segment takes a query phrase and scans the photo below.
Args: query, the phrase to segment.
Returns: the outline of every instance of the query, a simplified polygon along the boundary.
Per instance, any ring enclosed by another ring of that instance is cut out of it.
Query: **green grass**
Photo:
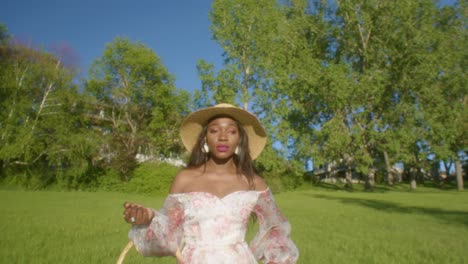
[[[300,263],[468,263],[468,192],[438,191],[420,189],[415,192],[395,191],[385,191],[373,193],[333,191],[321,189],[309,189],[298,191],[282,193],[275,196],[282,211],[289,219],[293,227],[292,236],[300,251]],[[5,190],[0,190],[0,203],[2,210],[0,218],[0,263],[115,263],[121,251],[127,242],[128,225],[122,220],[122,205],[124,201],[129,200],[160,208],[164,197],[137,196],[139,195],[101,192],[58,192],[42,191],[38,192]],[[123,263],[176,263],[172,258],[143,258],[132,249]]]

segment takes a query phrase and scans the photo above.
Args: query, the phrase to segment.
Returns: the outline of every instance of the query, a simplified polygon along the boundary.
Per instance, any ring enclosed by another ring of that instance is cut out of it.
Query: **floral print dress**
[[[231,193],[222,198],[206,192],[195,192],[171,194],[167,197],[163,207],[159,212],[154,210],[155,216],[149,226],[134,226],[129,233],[129,237],[134,243],[137,250],[144,256],[162,256],[177,255],[178,263],[191,264],[254,264],[258,262],[283,264],[296,262],[299,254],[296,245],[289,239],[290,225],[278,209],[270,189],[262,191],[239,191]],[[256,214],[259,225],[259,231],[249,245],[245,242],[245,235],[249,218],[252,212]]]

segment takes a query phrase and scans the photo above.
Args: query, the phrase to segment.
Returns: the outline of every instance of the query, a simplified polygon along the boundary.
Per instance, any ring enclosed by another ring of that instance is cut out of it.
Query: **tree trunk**
[[[348,189],[353,189],[352,182],[352,169],[351,165],[348,165],[348,167],[346,173],[346,178],[345,176],[346,181],[345,188]]]
[[[417,169],[415,168],[411,168],[410,171],[410,190],[415,190],[417,187],[417,180],[416,182],[417,174]]]
[[[375,186],[375,172],[376,172],[375,168],[371,168],[366,178],[365,189],[369,191],[373,191]]]
[[[441,187],[442,185],[442,184],[439,171],[439,167],[440,165],[438,161],[434,161],[431,167],[431,175],[434,182]]]
[[[417,174],[417,180],[418,184],[424,184],[425,176],[423,171],[422,168],[418,168],[416,174],[417,172],[416,176]]]
[[[391,169],[390,162],[388,156],[388,154],[385,150],[384,152],[384,156],[385,162],[387,173],[387,181],[390,186],[393,186],[395,182],[394,176],[392,172],[392,167]]]
[[[329,165],[328,162],[325,162],[324,165],[324,174],[326,179],[329,179],[331,175],[330,176],[330,172],[331,170]]]
[[[457,183],[457,187],[458,191],[462,191],[464,188],[463,175],[461,162],[458,158],[455,162],[456,174]]]

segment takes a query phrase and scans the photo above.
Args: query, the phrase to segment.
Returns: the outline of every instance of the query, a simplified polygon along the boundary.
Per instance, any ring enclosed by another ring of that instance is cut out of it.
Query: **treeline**
[[[153,51],[141,43],[119,38],[108,44],[102,56],[94,61],[86,80],[76,81],[76,69],[63,63],[63,58],[16,43],[8,35],[5,27],[1,28],[0,65],[0,148],[1,176],[3,180],[36,188],[55,186],[62,188],[78,188],[118,186],[120,182],[140,182],[154,169],[138,163],[137,156],[164,158],[172,157],[184,159],[184,151],[178,137],[178,127],[183,117],[191,110],[220,102],[234,103],[255,112],[266,126],[270,136],[268,146],[256,162],[256,168],[276,190],[298,187],[303,181],[302,174],[312,162],[315,168],[327,163],[338,163],[362,175],[368,189],[372,189],[377,180],[395,183],[391,169],[395,163],[403,164],[410,177],[411,189],[422,175],[441,162],[456,164],[458,186],[463,187],[462,165],[467,146],[467,101],[466,2],[444,7],[431,0],[408,1],[404,0],[388,1],[220,0],[213,2],[210,18],[213,37],[224,49],[225,67],[216,71],[211,63],[201,60],[197,65],[202,86],[192,96],[174,86],[174,79]],[[349,187],[352,183],[350,172],[347,176]]]
[[[214,74],[212,65],[201,60],[198,65],[203,85],[195,98],[213,98],[217,101],[238,100],[258,113],[267,125],[273,142],[279,142],[280,153],[294,163],[307,164],[312,162],[315,168],[328,163],[339,164],[348,168],[346,175],[348,187],[352,186],[351,171],[362,175],[368,189],[372,189],[377,179],[383,179],[391,185],[395,182],[391,169],[394,164],[403,164],[413,190],[426,173],[441,162],[446,164],[455,163],[458,187],[463,189],[462,158],[466,159],[468,122],[467,99],[468,91],[467,82],[467,2],[463,1],[447,6],[433,0],[360,1],[356,0],[332,1],[310,0],[221,0],[214,1],[210,15],[213,38],[224,48],[226,61],[224,69]]]
[[[132,172],[137,168],[137,154],[157,158],[172,155],[180,156],[182,149],[178,137],[178,124],[188,111],[189,93],[176,89],[173,78],[153,51],[141,43],[134,43],[124,38],[117,38],[107,45],[101,58],[96,59],[89,72],[88,80],[77,81],[77,69],[63,63],[66,59],[47,52],[27,47],[17,42],[7,34],[6,28],[2,26],[0,52],[0,113],[0,162],[2,179],[7,182],[32,188],[43,188],[52,186],[69,189],[90,188],[102,186],[108,187],[121,181],[128,182],[132,176]]]

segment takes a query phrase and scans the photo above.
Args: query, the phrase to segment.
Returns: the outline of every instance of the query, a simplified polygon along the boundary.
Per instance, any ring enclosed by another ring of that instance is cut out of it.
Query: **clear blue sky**
[[[8,0],[1,4],[0,15],[0,22],[6,25],[10,34],[24,42],[33,46],[43,47],[48,50],[58,46],[69,46],[76,54],[77,63],[85,76],[92,61],[101,56],[106,44],[110,42],[117,36],[127,37],[133,41],[140,41],[152,49],[161,59],[163,63],[175,77],[177,87],[192,91],[201,87],[196,70],[196,60],[203,59],[214,64],[218,69],[222,64],[222,51],[218,44],[213,41],[209,29],[210,24],[208,16],[212,0],[61,0]],[[453,4],[456,0],[443,0],[443,4]]]
[[[211,6],[211,0],[101,0],[12,0],[1,3],[0,16],[0,22],[6,25],[9,33],[23,42],[50,50],[58,46],[69,46],[74,52],[79,66],[85,76],[92,61],[102,56],[105,45],[118,36],[124,36],[134,41],[140,41],[152,49],[160,58],[171,74],[175,76],[177,87],[192,91],[201,87],[196,68],[197,59],[203,59],[219,67],[222,63],[222,50],[217,43],[213,41],[209,29],[210,22],[208,16]]]

